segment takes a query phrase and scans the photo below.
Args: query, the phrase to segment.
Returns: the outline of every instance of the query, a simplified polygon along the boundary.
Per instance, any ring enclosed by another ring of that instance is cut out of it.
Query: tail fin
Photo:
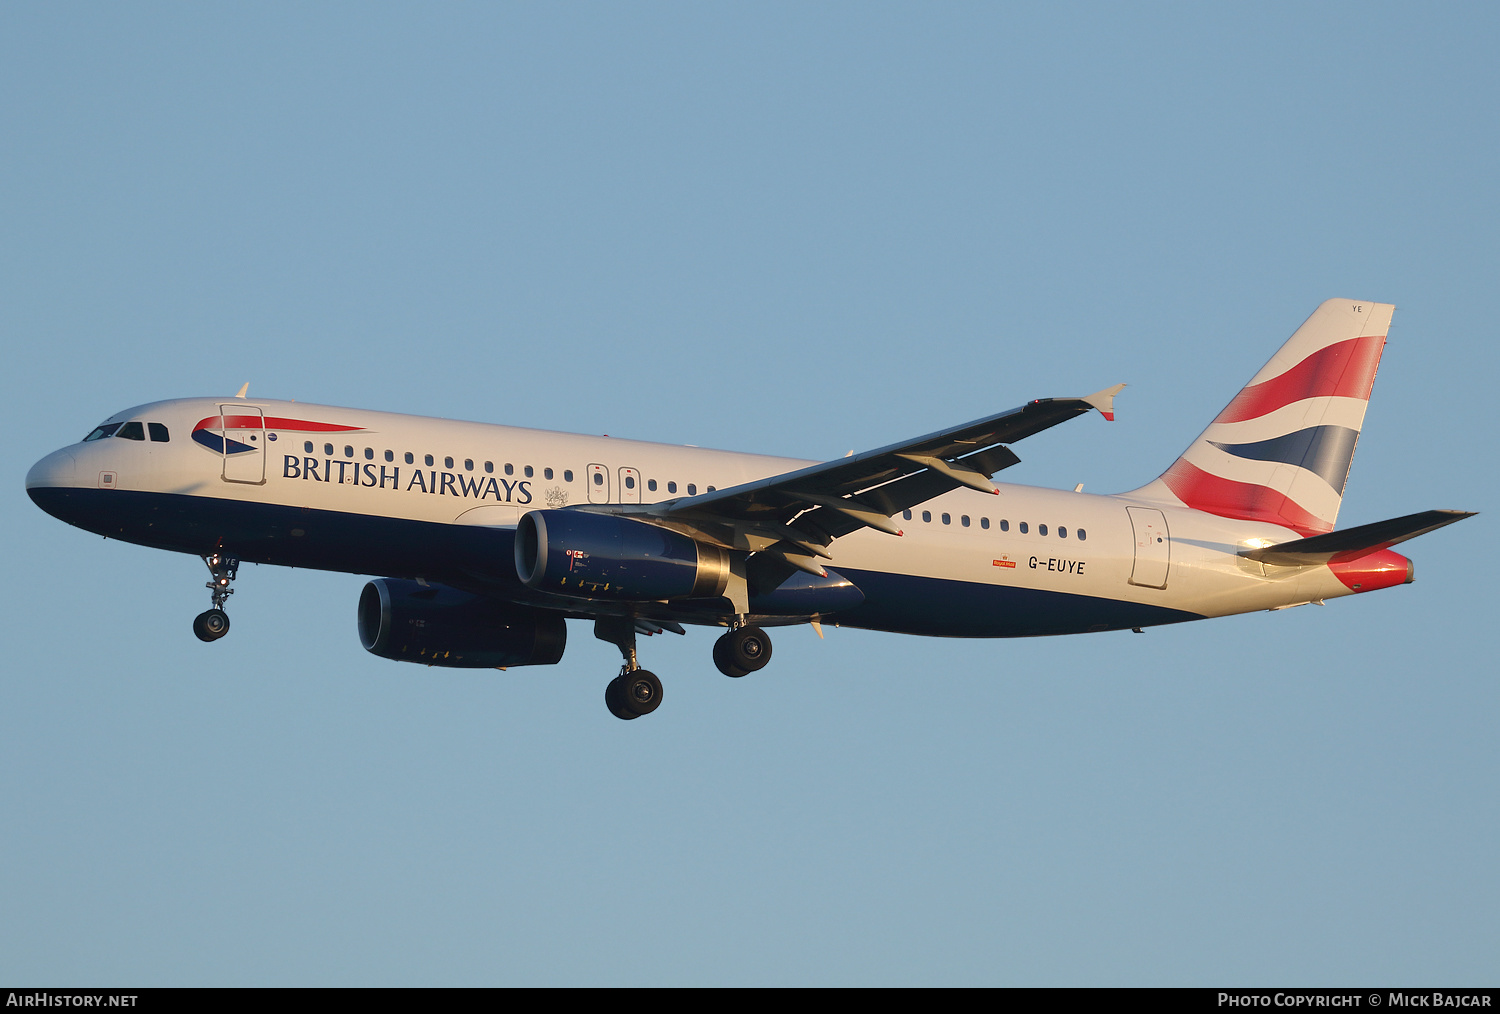
[[[1334,526],[1394,307],[1388,304],[1336,299],[1324,302],[1162,476],[1134,493],[1140,497],[1180,502],[1189,507],[1225,517],[1284,525],[1306,536],[1329,532]]]

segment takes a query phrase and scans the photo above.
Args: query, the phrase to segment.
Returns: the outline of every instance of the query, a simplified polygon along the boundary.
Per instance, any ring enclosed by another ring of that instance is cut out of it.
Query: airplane
[[[1011,443],[1094,410],[1112,422],[1119,384],[1085,397],[1050,398],[862,453],[818,462],[247,397],[170,399],[118,412],[77,442],[41,458],[25,477],[28,494],[47,514],[104,537],[202,557],[210,573],[211,608],[194,618],[194,633],[208,643],[228,633],[227,601],[241,561],[374,575],[358,597],[357,630],[364,648],[382,658],[444,667],[497,668],[555,664],[564,656],[568,619],[592,621],[595,636],[618,647],[624,664],[604,693],[608,711],[624,721],[653,713],[664,699],[661,680],[638,663],[637,635],[723,627],[711,653],[719,671],[737,679],[765,667],[773,651],[767,627],[824,624],[930,636],[1009,637],[1125,630],[1327,601],[1412,582],[1413,563],[1389,547],[1470,516],[1471,512],[1434,509],[1336,532],[1335,524],[1394,306],[1335,298],[1322,304],[1161,476],[1135,491],[1105,495],[994,483],[991,476],[1019,462]]]

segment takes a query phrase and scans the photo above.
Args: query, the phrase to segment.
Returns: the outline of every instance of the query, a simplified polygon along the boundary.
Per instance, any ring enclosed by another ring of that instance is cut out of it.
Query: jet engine
[[[566,626],[562,615],[507,603],[447,587],[395,579],[376,579],[364,586],[358,606],[358,629],[362,645],[373,654],[389,659],[456,668],[483,668],[554,664],[562,658],[566,642]]]
[[[527,513],[520,519],[515,540],[516,571],[523,582],[534,589],[572,596],[636,601],[718,597],[725,591],[730,573],[728,552],[663,527],[616,516],[571,510],[541,510]]]

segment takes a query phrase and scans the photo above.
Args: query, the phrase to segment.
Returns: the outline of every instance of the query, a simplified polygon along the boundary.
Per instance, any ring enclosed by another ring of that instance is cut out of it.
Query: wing
[[[823,575],[818,559],[833,559],[827,547],[837,538],[866,527],[899,536],[902,532],[891,516],[961,486],[998,494],[989,476],[1020,461],[1006,445],[1094,409],[1113,420],[1113,396],[1126,385],[1120,384],[1084,398],[1037,399],[1019,408],[881,448],[705,494],[650,504],[581,505],[578,509],[620,514],[662,525],[725,548],[774,554],[800,570]]]

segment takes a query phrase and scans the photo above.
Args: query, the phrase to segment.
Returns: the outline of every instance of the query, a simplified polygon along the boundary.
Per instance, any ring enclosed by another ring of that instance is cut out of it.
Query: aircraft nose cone
[[[77,469],[76,458],[67,450],[58,450],[46,456],[33,465],[26,475],[26,487],[28,491],[32,489],[73,485]]]

